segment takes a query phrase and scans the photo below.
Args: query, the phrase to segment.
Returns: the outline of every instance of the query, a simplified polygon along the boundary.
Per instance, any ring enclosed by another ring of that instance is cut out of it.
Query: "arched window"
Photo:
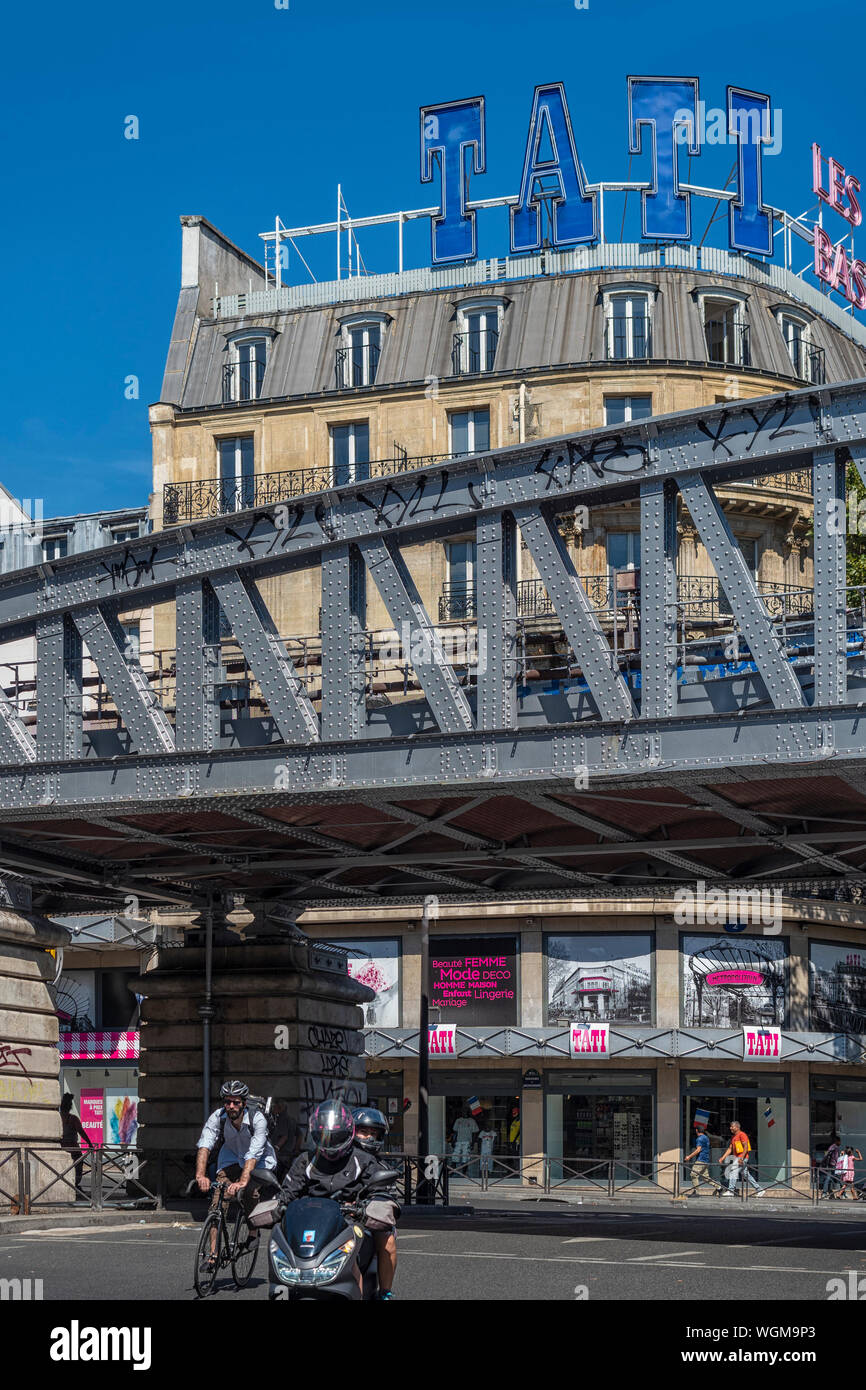
[[[646,359],[652,355],[651,339],[652,303],[654,292],[641,287],[623,286],[603,289],[601,293],[605,317],[605,355],[610,360]]]
[[[248,330],[230,335],[227,339],[227,359],[223,368],[222,395],[223,403],[260,400],[263,394],[263,386],[268,358],[268,349],[273,330]]]
[[[388,315],[375,313],[353,315],[340,320],[340,340],[336,351],[335,366],[336,390],[375,385],[384,338],[385,328],[390,320]]]
[[[454,376],[494,371],[502,317],[507,302],[503,299],[485,297],[472,301],[464,301],[456,307],[456,329],[452,341],[452,369]]]
[[[701,317],[707,362],[723,365],[746,367],[751,365],[751,357],[747,311],[747,296],[715,290],[696,290],[694,294]]]
[[[812,342],[812,325],[811,316],[798,310],[791,310],[784,306],[779,306],[774,310],[795,375],[806,382],[819,385],[825,382],[824,350]]]

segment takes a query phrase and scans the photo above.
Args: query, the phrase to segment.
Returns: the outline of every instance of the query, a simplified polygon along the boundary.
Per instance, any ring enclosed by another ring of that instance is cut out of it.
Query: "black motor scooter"
[[[289,1203],[281,1220],[272,1228],[268,1251],[270,1299],[287,1301],[344,1299],[373,1301],[378,1291],[378,1270],[373,1236],[364,1226],[364,1204],[342,1203],[329,1198],[303,1197]],[[398,1174],[387,1169],[375,1185],[382,1188],[393,1183]]]

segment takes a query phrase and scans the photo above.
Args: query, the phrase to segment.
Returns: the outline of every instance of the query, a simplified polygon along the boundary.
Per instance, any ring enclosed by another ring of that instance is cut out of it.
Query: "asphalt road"
[[[866,1222],[835,1213],[832,1220],[808,1216],[694,1212],[577,1212],[541,1214],[515,1211],[478,1213],[472,1217],[420,1216],[407,1211],[400,1225],[397,1297],[406,1301],[549,1300],[669,1301],[686,1300],[760,1302],[770,1300],[827,1302],[830,1278],[866,1275]],[[0,1235],[0,1278],[43,1279],[43,1300],[195,1300],[191,1269],[200,1229],[189,1217],[179,1216],[176,1224],[141,1224],[131,1213],[129,1225]],[[228,1276],[209,1301],[267,1300],[266,1259],[262,1248],[251,1285],[238,1293]]]

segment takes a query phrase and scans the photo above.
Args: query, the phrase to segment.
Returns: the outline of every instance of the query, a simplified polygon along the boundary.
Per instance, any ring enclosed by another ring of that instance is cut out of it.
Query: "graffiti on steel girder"
[[[578,440],[568,440],[562,449],[556,452],[547,448],[535,466],[534,473],[547,476],[547,490],[553,485],[560,489],[567,489],[572,486],[581,468],[586,465],[599,477],[629,477],[641,472],[649,466],[648,448],[638,440],[625,441],[620,434],[602,437],[585,444]]]
[[[100,567],[111,582],[113,590],[119,587],[130,588],[138,587],[144,577],[154,578],[154,562],[159,548],[153,544],[147,557],[137,556],[129,548],[125,549],[122,558],[117,561],[100,561]]]
[[[422,476],[417,479],[411,489],[406,493],[389,481],[378,498],[360,492],[357,499],[374,512],[376,524],[390,529],[408,520],[426,516],[435,517],[451,508],[462,510],[466,507],[463,499],[460,495],[452,502],[444,500],[452,480],[446,469],[438,471],[438,491],[433,495],[430,489],[433,478]],[[482,504],[476,494],[473,482],[468,482],[472,510],[481,510]]]
[[[802,398],[792,398],[785,396],[765,407],[756,409],[750,406],[743,407],[735,413],[727,409],[723,410],[715,426],[702,419],[697,420],[698,428],[711,441],[713,454],[721,446],[730,458],[734,451],[728,447],[728,441],[743,435],[751,435],[745,446],[745,452],[751,452],[760,434],[767,432],[766,442],[804,432],[805,423],[791,428],[786,428],[799,406],[803,404]],[[812,426],[818,426],[820,421],[820,405],[817,397],[811,395],[805,398]],[[746,423],[747,418],[751,420],[751,425]]]

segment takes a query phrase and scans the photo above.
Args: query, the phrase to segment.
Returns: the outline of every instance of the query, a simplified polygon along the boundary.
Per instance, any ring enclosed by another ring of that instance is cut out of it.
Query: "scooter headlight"
[[[282,1282],[292,1284],[300,1281],[301,1271],[296,1268],[289,1263],[284,1253],[273,1238],[269,1245],[269,1251],[275,1274]]]

